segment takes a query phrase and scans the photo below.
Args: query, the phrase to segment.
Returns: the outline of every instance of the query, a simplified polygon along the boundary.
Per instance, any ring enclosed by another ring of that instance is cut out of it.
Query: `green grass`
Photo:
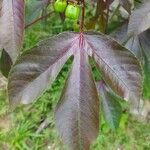
[[[61,142],[55,127],[54,118],[54,110],[56,105],[58,101],[67,75],[71,64],[71,60],[69,60],[53,84],[38,100],[27,106],[21,106],[16,109],[12,112],[9,107],[5,92],[0,92],[0,150],[60,150],[64,150],[66,149]],[[120,127],[116,132],[112,132],[101,116],[101,119],[99,135],[97,139],[92,146],[90,150],[119,150],[119,148],[125,150],[150,150],[150,125],[145,123],[141,123],[137,121],[127,113],[124,113],[121,120]],[[43,32],[40,23],[31,28],[26,30],[24,43],[23,50],[26,50],[32,47],[40,40],[50,35],[56,34],[63,31],[67,29],[74,30],[71,28],[72,22],[66,21],[66,23],[62,25],[62,23],[56,20],[57,17],[53,16],[51,23],[49,20],[49,26],[48,24]],[[41,123],[47,117],[50,125],[40,133],[36,133],[38,128]],[[95,70],[95,76],[97,79],[97,74]]]

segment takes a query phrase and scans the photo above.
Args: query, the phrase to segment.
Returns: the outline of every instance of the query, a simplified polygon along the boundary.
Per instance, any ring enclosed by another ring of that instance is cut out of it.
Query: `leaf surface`
[[[56,125],[63,140],[66,145],[68,145],[69,149],[74,150],[89,150],[91,142],[97,137],[99,126],[99,102],[95,84],[92,75],[91,70],[88,64],[88,57],[84,50],[77,47],[76,49],[76,53],[74,57],[74,61],[73,66],[65,86],[59,103],[56,109],[55,115],[56,121]]]
[[[42,94],[42,93],[48,86],[50,84],[53,82],[63,66],[67,60],[73,53],[73,48],[72,44],[74,40],[73,37],[76,35],[65,33],[64,33],[57,36],[53,37],[46,40],[42,42],[38,45],[30,50],[24,53],[16,63],[16,64],[12,70],[9,79],[8,89],[9,93],[9,98],[12,105],[17,105],[15,104],[22,103],[27,104],[31,102]]]
[[[115,41],[103,35],[97,34],[89,34],[85,37],[87,37],[87,42],[89,47],[88,50],[89,52],[91,48],[91,50],[92,56],[101,72],[102,75],[104,80],[111,88],[114,92],[123,98],[130,101],[131,105],[132,106],[137,108],[138,107],[141,94],[142,84],[142,72],[140,64],[135,56],[128,50],[120,45]]]
[[[5,50],[10,56],[13,62],[14,62],[19,53],[19,51],[22,45],[23,34],[24,26],[24,0],[3,0],[2,5],[0,23],[0,49],[5,49]]]
[[[141,7],[137,9],[132,13],[129,21],[128,34],[131,35],[137,35],[146,30],[150,27],[150,1],[146,1]]]

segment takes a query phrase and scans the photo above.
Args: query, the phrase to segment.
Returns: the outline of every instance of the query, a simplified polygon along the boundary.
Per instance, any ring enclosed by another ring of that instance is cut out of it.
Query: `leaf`
[[[70,33],[65,33],[48,39],[42,42],[38,45],[30,50],[24,53],[16,63],[15,67],[12,70],[10,74],[8,88],[10,102],[12,105],[16,105],[19,103],[27,104],[31,102],[42,94],[42,93],[48,86],[50,84],[53,82],[63,66],[69,57],[72,55],[73,51],[72,42],[73,44],[73,37],[74,35]]]
[[[50,4],[51,0],[34,0],[32,3],[30,2],[26,4],[26,11],[25,24],[28,25],[35,21],[39,16],[42,10]]]
[[[142,84],[141,68],[139,63],[133,54],[128,50],[120,45],[115,41],[102,34],[90,32],[86,33],[63,32],[63,33],[43,41],[38,45],[30,50],[23,53],[11,70],[9,77],[8,90],[9,100],[13,106],[19,103],[27,104],[40,96],[47,87],[53,82],[63,66],[70,56],[74,55],[74,61],[72,69],[67,81],[59,103],[56,110],[56,115],[57,125],[64,142],[68,145],[70,149],[83,149],[88,150],[91,143],[96,137],[98,133],[98,106],[97,101],[98,101],[96,88],[87,61],[88,57],[87,54],[93,58],[102,74],[103,78],[113,91],[124,98],[130,100],[131,106],[137,106],[141,95],[141,82]]]
[[[140,45],[138,36],[128,36],[127,33],[128,26],[128,22],[124,22],[121,26],[116,29],[112,34],[111,32],[111,37],[112,37],[116,40],[121,44],[123,45],[132,52],[133,52],[135,56],[140,60],[138,61],[142,61],[143,57],[142,56],[141,46]]]
[[[3,0],[0,0],[0,17],[1,15],[2,4]]]
[[[150,41],[149,43],[150,39],[150,30],[146,30],[148,31],[143,32],[139,37],[140,42],[142,51],[143,52],[144,62],[144,71],[145,75],[144,84],[144,93],[145,97],[150,98]]]
[[[6,51],[4,50],[2,50],[2,52],[0,60],[0,69],[3,75],[7,78],[12,65],[12,62],[10,57]]]
[[[150,2],[148,1],[144,3],[141,7],[137,9],[132,13],[129,21],[128,34],[131,35],[135,35],[135,36],[141,33],[146,30],[150,27]]]
[[[63,91],[61,97],[59,104],[57,106],[55,114],[56,121],[56,125],[63,140],[66,145],[68,145],[68,148],[72,150],[89,150],[91,142],[97,137],[99,126],[99,102],[95,84],[92,75],[89,65],[87,64],[88,58],[87,54],[83,50],[78,47],[76,47],[76,52],[72,69],[69,76]]]
[[[122,109],[120,103],[119,104],[120,98],[113,94],[104,83],[100,82],[97,82],[97,87],[99,94],[100,98],[101,96],[101,101],[103,113],[104,117],[110,128],[114,131],[119,127],[120,119],[121,119]]]
[[[6,49],[4,50],[8,53],[12,60],[14,62],[19,53],[19,51],[22,45],[23,34],[24,26],[24,0],[3,0],[1,13],[0,24],[0,49]]]
[[[131,107],[138,108],[141,95],[142,83],[142,72],[140,64],[135,56],[128,50],[120,45],[115,41],[103,35],[97,34],[99,33],[92,34],[92,33],[86,36],[87,42],[89,47],[88,48],[89,52],[91,48],[92,54],[93,55],[91,55],[95,61],[97,65],[97,66],[101,72],[102,76],[104,80],[111,88],[114,92],[123,98],[130,101]]]
[[[150,97],[150,80],[149,76],[150,72],[150,49],[150,43],[149,45],[150,37],[150,30],[147,30],[137,36],[134,37],[134,36],[128,38],[127,33],[127,26],[123,25],[121,28],[117,29],[117,31],[112,34],[112,38],[113,37],[118,41],[121,43],[124,43],[125,46],[136,55],[136,57],[140,60],[142,65],[144,69],[144,76],[145,74],[144,83],[144,96],[148,98]]]
[[[119,0],[120,3],[123,8],[130,14],[131,12],[131,4],[130,0]]]

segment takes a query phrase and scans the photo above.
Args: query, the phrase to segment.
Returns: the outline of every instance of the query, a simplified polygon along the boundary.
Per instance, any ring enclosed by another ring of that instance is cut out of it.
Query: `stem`
[[[84,31],[84,22],[85,8],[85,0],[82,0],[82,15],[80,28],[80,32],[83,33]]]
[[[31,23],[25,26],[25,29],[31,26],[41,20],[47,17],[53,13],[55,12],[51,12],[46,15],[39,18],[35,20]]]

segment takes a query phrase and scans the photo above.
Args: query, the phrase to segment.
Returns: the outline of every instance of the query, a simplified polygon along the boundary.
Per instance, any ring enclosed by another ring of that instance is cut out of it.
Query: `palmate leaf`
[[[150,26],[150,1],[145,1],[143,5],[141,7],[137,9],[132,13],[129,21],[128,34],[130,35],[134,34],[132,35],[137,35],[148,29]]]
[[[103,113],[103,115],[110,128],[114,131],[119,127],[120,120],[121,118],[122,110],[121,106],[119,102],[121,99],[112,92],[102,81],[100,81],[96,83],[99,95],[101,97],[101,101]]]
[[[96,136],[98,131],[98,98],[95,86],[87,60],[88,58],[87,54],[93,58],[101,72],[106,83],[111,87],[113,91],[124,98],[129,99],[133,107],[138,107],[138,103],[141,95],[141,82],[142,84],[141,68],[135,56],[125,48],[121,46],[115,41],[102,34],[96,33],[89,33],[81,34],[70,32],[65,32],[41,42],[40,44],[28,51],[22,54],[14,66],[10,73],[8,87],[9,99],[12,105],[16,105],[19,103],[28,103],[39,97],[44,90],[54,81],[64,64],[71,55],[74,55],[74,61],[73,66],[61,96],[61,99],[58,105],[55,113],[56,119],[56,123],[63,141],[69,146],[69,148],[74,150],[79,149],[83,149],[88,150],[91,143]]]
[[[24,0],[3,0],[2,5],[0,21],[0,49],[3,49],[8,53],[12,60],[14,62],[19,53],[19,51],[22,45],[23,34],[24,26]]]

